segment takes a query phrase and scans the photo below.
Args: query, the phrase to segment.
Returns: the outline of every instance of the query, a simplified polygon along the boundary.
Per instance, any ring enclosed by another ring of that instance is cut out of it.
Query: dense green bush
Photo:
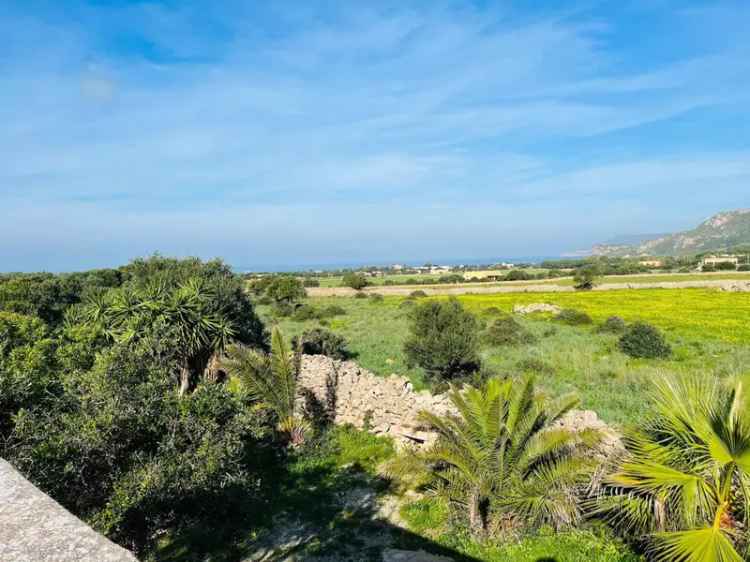
[[[56,369],[55,350],[56,344],[48,327],[40,318],[8,312],[0,312],[0,444],[8,437],[12,428],[12,418],[20,409],[44,408],[60,391]]]
[[[320,311],[312,306],[307,304],[302,305],[297,307],[291,317],[293,321],[302,322],[321,318]]]
[[[482,310],[481,314],[487,316],[498,316],[504,314],[504,313],[500,308],[493,306],[491,306],[487,308]]]
[[[384,301],[384,298],[382,294],[378,293],[373,293],[369,295],[369,298],[372,303],[380,303]]]
[[[303,284],[299,279],[288,275],[275,276],[265,290],[266,294],[278,303],[287,303],[292,304],[297,302],[304,298],[306,294]]]
[[[294,347],[300,349],[302,353],[309,355],[325,355],[334,359],[345,360],[351,356],[344,338],[328,330],[320,328],[315,328],[304,332],[301,336],[294,340]]]
[[[573,278],[574,282],[574,287],[578,290],[591,290],[595,285],[597,277],[600,275],[600,269],[595,265],[591,264],[580,267],[575,270]]]
[[[295,311],[295,307],[291,304],[287,302],[279,302],[273,304],[272,308],[272,312],[275,317],[282,318],[289,317],[293,315]]]
[[[318,279],[311,277],[305,277],[303,281],[303,287],[308,288],[313,288],[320,287],[320,282]]]
[[[338,316],[347,315],[347,310],[339,305],[330,305],[325,307],[320,310],[320,318],[330,318]]]
[[[352,272],[347,272],[342,278],[342,286],[349,287],[358,291],[364,288],[369,284],[368,280],[366,276],[360,273]]]
[[[720,262],[715,265],[715,269],[718,271],[734,271],[738,268],[737,267],[734,263],[728,262]]]
[[[414,299],[427,297],[427,293],[425,291],[421,290],[414,290],[416,291],[412,291],[409,295],[409,297]]]
[[[665,358],[671,355],[671,348],[662,333],[655,327],[649,324],[641,322],[637,322],[630,326],[627,330],[621,337],[619,341],[619,347],[626,354],[635,358]]]
[[[555,320],[559,321],[568,325],[574,326],[587,325],[592,324],[592,318],[585,312],[573,309],[564,309],[555,316]]]
[[[525,328],[514,318],[508,315],[495,320],[485,332],[483,339],[487,343],[491,345],[502,346],[515,346],[535,343],[536,339],[535,336]]]
[[[479,349],[479,328],[476,318],[464,309],[458,300],[450,299],[446,301],[428,301],[415,307],[410,316],[410,333],[404,345],[404,351],[409,365],[422,367],[431,380],[449,379],[477,370],[480,366]]]
[[[625,320],[617,316],[611,316],[605,320],[605,322],[600,325],[598,329],[599,333],[604,333],[619,334],[625,331],[627,327]]]
[[[360,290],[359,290],[355,293],[354,298],[361,299],[363,299],[368,298],[368,294]]]
[[[740,271],[745,272],[750,271],[750,265],[744,264],[746,265],[740,265],[737,267],[737,271]]]
[[[701,271],[706,272],[715,272],[717,267],[713,264],[703,264],[705,265],[701,266]]]
[[[520,281],[529,280],[533,279],[533,275],[521,269],[513,269],[506,274],[504,280],[509,281]]]
[[[452,284],[463,283],[464,279],[463,275],[459,274],[450,274],[444,275],[439,277],[437,282],[441,284]]]

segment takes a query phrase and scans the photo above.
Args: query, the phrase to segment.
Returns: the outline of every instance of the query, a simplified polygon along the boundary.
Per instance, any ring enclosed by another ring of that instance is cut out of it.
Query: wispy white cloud
[[[461,213],[464,227],[452,233],[475,254],[495,247],[494,254],[525,251],[503,236],[529,239],[532,232],[552,233],[555,216],[580,204],[617,214],[615,202],[630,205],[624,227],[640,212],[647,230],[663,230],[649,210],[688,187],[711,185],[713,190],[673,205],[669,221],[689,220],[700,206],[737,202],[748,179],[746,154],[735,142],[679,148],[669,137],[659,143],[660,124],[702,111],[719,114],[750,102],[745,84],[750,76],[747,38],[726,46],[707,37],[705,50],[663,60],[644,52],[641,65],[623,65],[620,52],[629,48],[611,38],[617,23],[598,13],[523,14],[432,6],[427,12],[397,5],[321,12],[275,6],[260,14],[214,6],[206,11],[149,4],[122,8],[79,6],[74,18],[61,13],[0,12],[0,29],[16,40],[11,55],[0,62],[5,78],[0,97],[0,153],[0,203],[12,214],[0,229],[62,230],[71,248],[86,241],[100,249],[125,235],[130,253],[139,253],[157,239],[158,249],[222,255],[231,246],[233,260],[267,259],[274,252],[298,262],[326,242],[350,259],[354,250],[335,238],[343,227],[354,229],[359,240],[378,245],[384,229],[409,237],[413,252],[443,253],[452,243],[431,234]],[[583,237],[608,235],[591,213],[580,213],[581,231],[555,238],[563,245],[578,245]],[[240,249],[235,240],[268,235],[269,228],[286,232],[272,249]],[[474,235],[504,238],[502,245],[474,244]],[[648,136],[620,138],[616,135],[648,126]],[[304,225],[306,235],[300,236],[291,225]],[[140,243],[131,231],[148,232]]]

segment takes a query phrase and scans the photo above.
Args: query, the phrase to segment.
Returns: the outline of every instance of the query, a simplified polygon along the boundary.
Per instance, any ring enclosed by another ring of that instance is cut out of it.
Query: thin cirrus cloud
[[[547,255],[578,249],[616,234],[684,227],[721,208],[746,206],[750,138],[747,115],[750,41],[737,30],[750,23],[750,14],[740,3],[693,3],[681,11],[668,3],[629,2],[616,11],[586,6],[566,11],[523,10],[456,3],[381,3],[377,7],[339,3],[256,7],[230,2],[206,6],[117,3],[71,3],[63,13],[55,4],[35,3],[0,9],[0,29],[9,39],[9,55],[0,59],[5,84],[0,92],[0,149],[5,159],[0,171],[1,237],[12,242],[0,248],[3,269],[68,269],[113,264],[151,251],[224,257],[239,266],[380,260]],[[560,225],[562,215],[577,226]],[[662,34],[662,44],[647,39]]]

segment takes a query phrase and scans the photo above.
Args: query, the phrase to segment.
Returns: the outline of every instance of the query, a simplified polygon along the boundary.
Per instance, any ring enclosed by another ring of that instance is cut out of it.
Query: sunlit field
[[[592,326],[573,327],[560,324],[547,316],[523,317],[519,319],[537,338],[536,344],[513,347],[485,346],[482,351],[485,365],[497,373],[515,375],[530,371],[535,372],[541,386],[552,394],[575,392],[580,397],[582,407],[595,410],[606,420],[617,423],[632,421],[644,412],[643,395],[650,378],[662,376],[666,372],[705,372],[707,376],[725,377],[750,373],[750,294],[701,289],[645,289],[596,292],[555,293],[517,293],[459,296],[459,300],[487,326],[497,315],[496,308],[509,313],[515,304],[546,302],[587,312],[595,322]],[[408,330],[408,310],[403,297],[387,297],[380,302],[348,297],[306,299],[310,305],[321,308],[333,304],[341,306],[347,313],[324,322],[325,326],[345,337],[358,362],[364,367],[380,375],[396,374],[408,377],[417,388],[425,388],[424,375],[419,368],[407,366],[402,349]],[[628,321],[645,320],[664,330],[675,352],[670,360],[637,360],[629,358],[619,351],[616,336],[597,333],[596,325],[614,314]],[[290,337],[321,324],[318,320],[298,322],[288,318],[274,319],[270,307],[260,306],[260,311],[269,323],[278,323]]]

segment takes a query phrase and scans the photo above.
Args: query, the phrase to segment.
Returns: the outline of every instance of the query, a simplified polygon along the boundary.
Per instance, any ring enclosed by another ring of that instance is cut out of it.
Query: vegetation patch
[[[654,359],[665,358],[671,355],[672,351],[670,346],[660,331],[652,325],[638,321],[626,330],[619,340],[619,346],[622,351],[631,357],[638,358],[645,358]]]

